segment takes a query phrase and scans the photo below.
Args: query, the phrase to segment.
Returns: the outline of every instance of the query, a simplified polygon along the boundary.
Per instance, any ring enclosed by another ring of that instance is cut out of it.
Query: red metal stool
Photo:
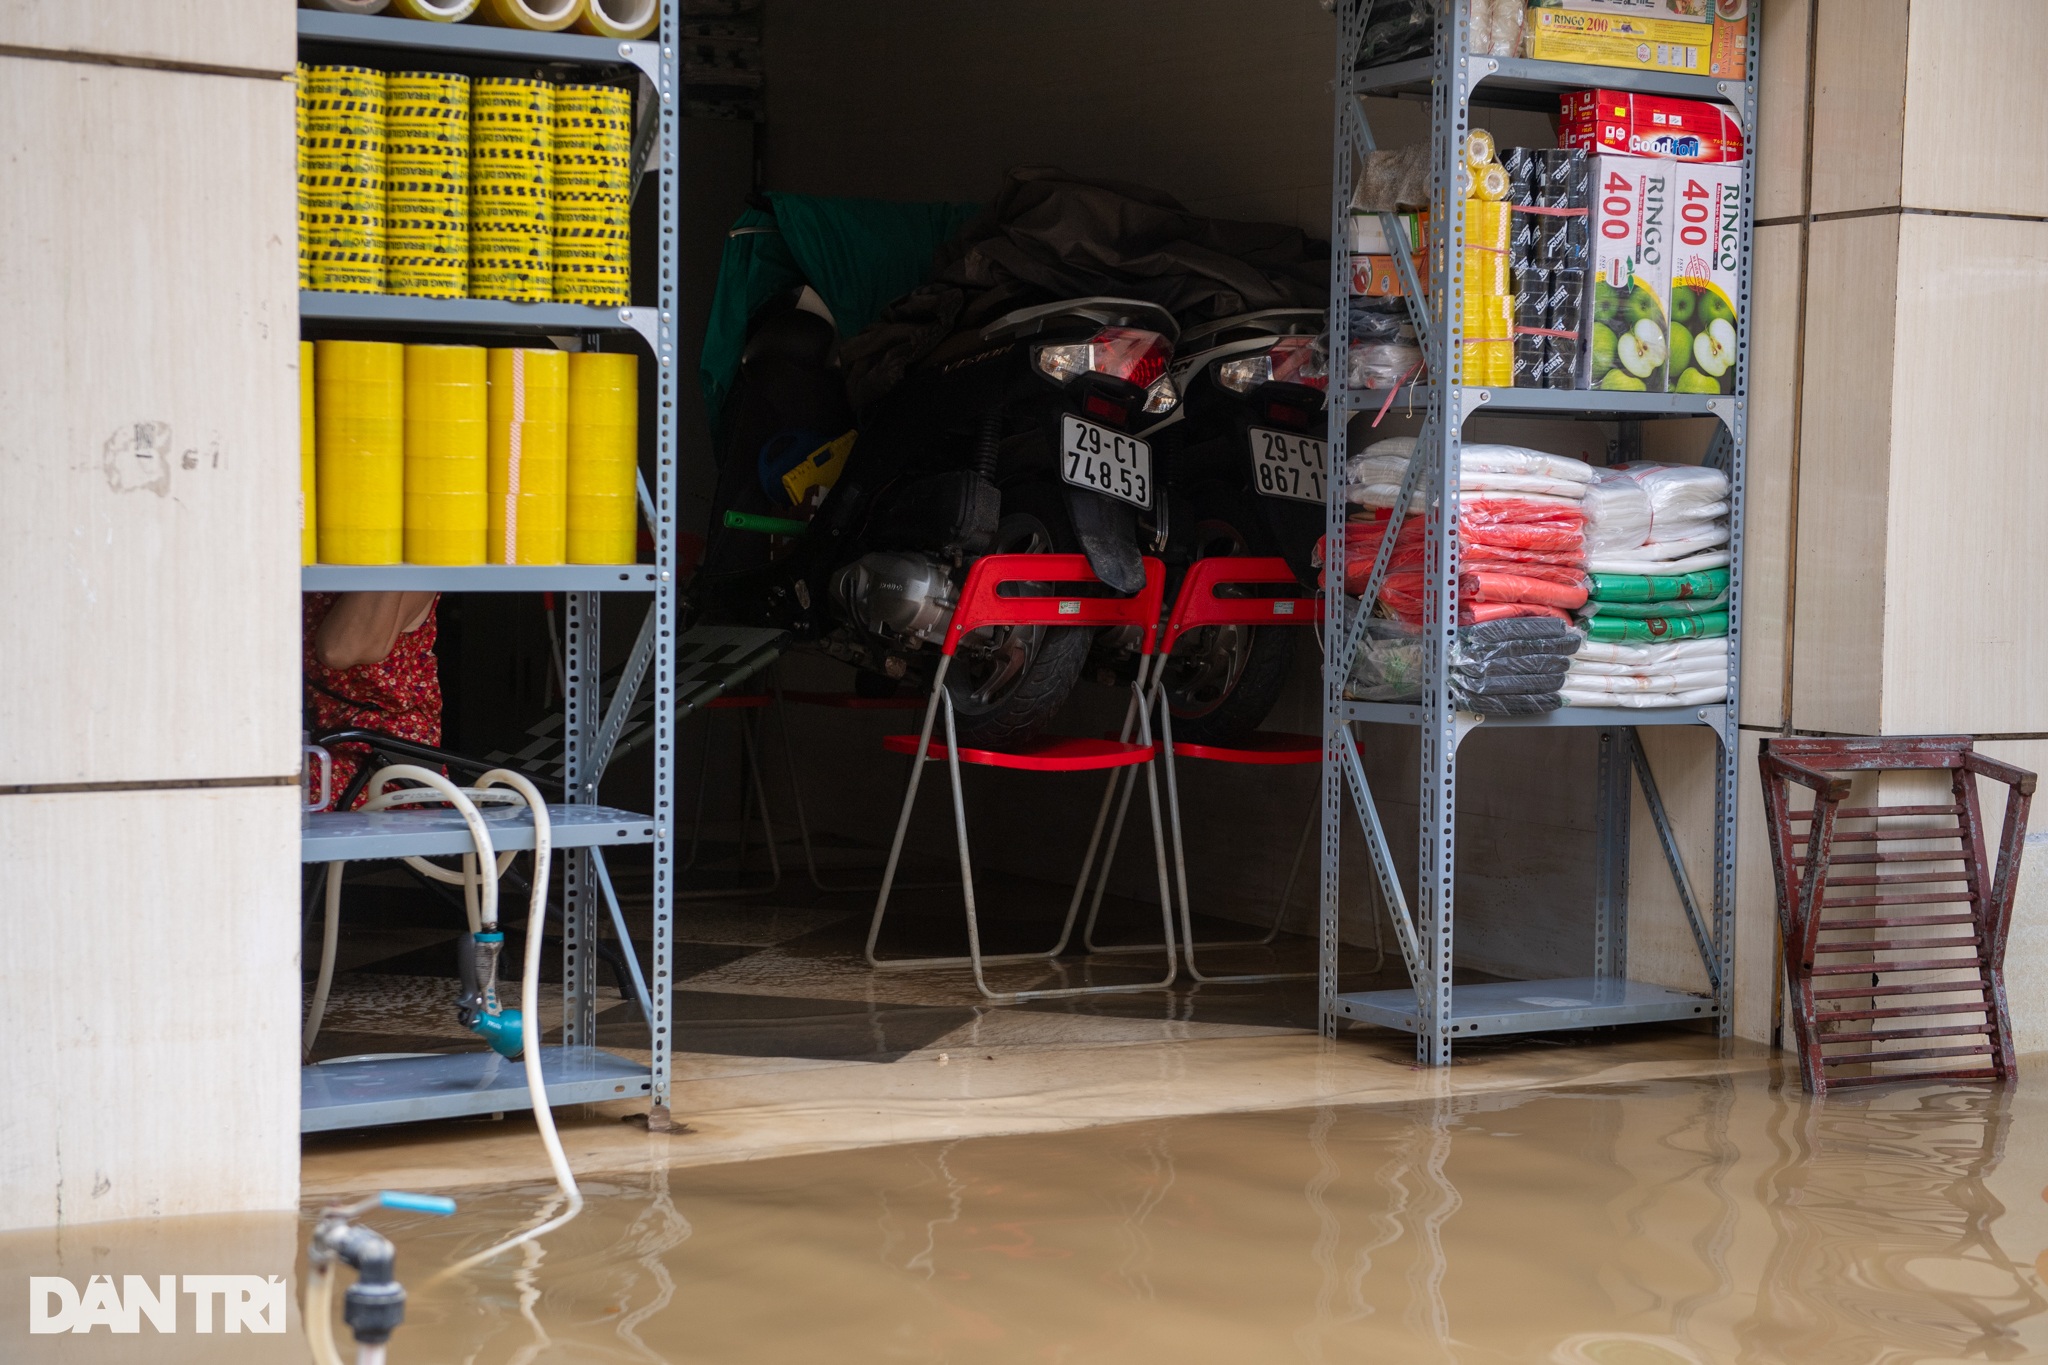
[[[870,697],[848,692],[784,691],[778,678],[772,684],[780,715],[787,767],[801,844],[810,881],[818,890],[830,892],[867,891],[875,888],[871,883],[828,883],[819,876],[808,820],[805,797],[789,726],[787,706],[791,703],[850,713],[882,713],[924,709],[927,700],[913,696]],[[903,889],[925,889],[954,884],[947,882],[901,883]]]
[[[1761,744],[1760,766],[1782,935],[1804,1086],[1818,1095],[1833,1087],[1904,1081],[2006,1079],[2016,1072],[2002,968],[2035,776],[1975,752],[1970,738],[1944,738],[1769,738]],[[1947,802],[1845,807],[1852,783],[1835,772],[1947,772]],[[1985,776],[2009,787],[1996,863],[1988,860],[1977,778]],[[1931,1061],[1932,1067],[1843,1075],[1830,1067]],[[1794,784],[1814,793],[1810,809],[1791,808]]]
[[[1158,709],[1160,742],[1165,752],[1169,820],[1178,888],[1182,953],[1191,978],[1201,982],[1240,983],[1307,978],[1314,972],[1209,975],[1197,966],[1178,788],[1177,761],[1184,758],[1249,766],[1303,766],[1321,763],[1324,743],[1319,736],[1260,730],[1232,746],[1174,741],[1164,690],[1165,669],[1174,644],[1191,631],[1214,626],[1269,628],[1280,626],[1318,627],[1323,621],[1321,600],[1297,596],[1299,582],[1291,568],[1280,558],[1218,556],[1198,560],[1188,569],[1159,642],[1147,702]],[[1103,946],[1093,936],[1130,800],[1128,787],[1119,805],[1084,930],[1084,947],[1097,953],[1157,950],[1162,944]],[[1213,942],[1211,948],[1266,946],[1274,941],[1304,851],[1317,823],[1320,805],[1316,803],[1296,849],[1269,929],[1261,938]],[[1271,591],[1280,587],[1294,590],[1282,595],[1251,595],[1246,589]],[[1116,777],[1105,794],[1103,812],[1109,808]]]
[[[1013,554],[984,556],[972,565],[946,636],[920,734],[887,737],[884,748],[916,758],[884,873],[866,945],[866,958],[876,970],[971,966],[980,993],[998,1002],[1166,989],[1177,976],[1172,908],[1149,717],[1142,703],[1146,661],[1159,629],[1164,570],[1158,559],[1145,559],[1146,586],[1132,598],[1056,594],[1068,585],[1100,586],[1084,555]],[[987,964],[1053,961],[1070,940],[1087,880],[1085,865],[1057,942],[1046,951],[997,955],[982,954],[960,766],[962,762],[1023,772],[1087,772],[1144,766],[1150,800],[1167,972],[1161,980],[1140,983],[999,992],[988,987],[983,970]],[[945,679],[963,635],[980,629],[999,626],[1090,627],[1136,627],[1140,633],[1140,675],[1132,694],[1140,728],[1137,741],[1046,736],[1009,753],[960,747],[955,716]],[[966,957],[880,959],[876,947],[925,762],[942,760],[948,767],[970,952]],[[946,742],[932,740],[935,721],[944,714]],[[1016,588],[1046,595],[1005,596],[1005,587]]]

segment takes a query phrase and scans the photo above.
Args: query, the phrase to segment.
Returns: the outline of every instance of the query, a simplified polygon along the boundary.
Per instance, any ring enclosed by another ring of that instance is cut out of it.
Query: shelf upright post
[[[565,595],[566,613],[563,646],[563,781],[565,801],[572,806],[596,804],[597,794],[590,740],[596,729],[596,701],[599,693],[598,660],[601,634],[600,595],[573,591]],[[570,1046],[594,1046],[596,1037],[594,934],[596,930],[595,882],[587,849],[565,850],[563,906],[563,1042]],[[522,1002],[522,1008],[537,1008],[533,1002]],[[539,926],[529,926],[528,933],[539,932]]]
[[[1338,1013],[1341,885],[1340,872],[1346,767],[1351,734],[1345,715],[1343,689],[1349,665],[1345,648],[1354,626],[1347,596],[1344,530],[1348,512],[1343,486],[1348,453],[1348,430],[1352,411],[1348,381],[1350,268],[1348,236],[1333,237],[1330,268],[1330,304],[1327,316],[1328,358],[1324,592],[1322,817],[1320,835],[1318,1014],[1321,1036],[1334,1039],[1340,1024]],[[1333,112],[1331,217],[1335,228],[1346,226],[1357,156],[1365,149],[1355,146],[1356,64],[1366,7],[1362,0],[1338,0]],[[1362,602],[1355,611],[1361,616],[1370,608]]]
[[[673,867],[677,585],[678,413],[677,319],[679,314],[679,138],[682,103],[677,52],[680,5],[664,4],[659,19],[657,170],[659,174],[657,327],[654,366],[657,377],[655,499],[658,522],[652,529],[658,578],[650,610],[654,614],[653,687],[653,843],[651,899],[653,963],[649,984],[651,1067],[649,1130],[671,1129],[671,1026],[673,954]]]

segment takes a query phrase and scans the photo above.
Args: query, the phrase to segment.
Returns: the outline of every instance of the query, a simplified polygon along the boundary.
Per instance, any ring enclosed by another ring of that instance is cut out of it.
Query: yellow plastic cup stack
[[[637,357],[629,353],[582,352],[568,356],[567,560],[575,564],[622,564],[635,562],[637,546]]]
[[[301,461],[300,518],[301,564],[313,564],[318,560],[317,547],[315,351],[314,343],[302,340],[299,344],[299,366]]]
[[[321,562],[360,565],[400,563],[403,549],[403,470],[404,348],[400,343],[326,340],[315,346],[316,510]]]
[[[308,285],[315,290],[380,294],[386,287],[386,76],[381,72],[354,66],[315,66],[308,69],[311,96],[307,113],[307,134],[298,170],[308,203]]]
[[[552,296],[556,301],[619,307],[629,303],[632,110],[630,92],[616,87],[597,85],[566,85],[554,91],[553,230]]]
[[[553,350],[510,348],[489,351],[488,440],[488,562],[496,564],[562,564],[566,553],[568,353]]]
[[[486,349],[477,346],[409,345],[405,347],[404,488],[404,558],[407,563],[433,565],[483,565],[488,523],[488,386]]]
[[[470,293],[473,297],[526,302],[546,301],[552,298],[553,87],[545,82],[505,78],[480,78],[471,85]]]
[[[388,127],[387,176],[388,252],[387,287],[390,293],[459,299],[467,295],[469,266],[470,118],[470,80],[460,75],[437,73],[392,73],[388,79]]]

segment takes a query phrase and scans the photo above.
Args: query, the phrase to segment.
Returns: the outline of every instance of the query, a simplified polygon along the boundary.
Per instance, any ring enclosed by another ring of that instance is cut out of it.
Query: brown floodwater
[[[1652,1365],[1731,1361],[1806,1365],[2048,1359],[2048,1103],[2035,1088],[1917,1085],[1810,1100],[1757,1072],[1712,1078],[1452,1097],[1406,1104],[1180,1118],[1052,1134],[876,1148],[583,1181],[589,1208],[570,1226],[445,1285],[427,1285],[431,1272],[552,1208],[551,1186],[461,1190],[453,1219],[377,1213],[369,1220],[393,1236],[412,1298],[393,1364],[599,1362],[949,1365],[1330,1362],[1541,1362]],[[174,1353],[121,1354],[103,1337],[63,1339],[65,1354],[35,1353],[58,1338],[9,1338],[4,1360],[174,1359]],[[294,1331],[251,1359],[304,1360]],[[75,1230],[114,1243],[120,1230]]]

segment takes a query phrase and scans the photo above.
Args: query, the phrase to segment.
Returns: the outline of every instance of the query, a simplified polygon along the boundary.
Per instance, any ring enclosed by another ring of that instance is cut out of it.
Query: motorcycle
[[[1159,449],[1168,509],[1165,552],[1172,594],[1188,563],[1214,555],[1279,556],[1287,561],[1307,593],[1317,590],[1313,553],[1325,521],[1327,369],[1322,309],[1285,309],[1248,314],[1191,327],[1183,333],[1169,375],[1182,397],[1172,412],[1137,433]],[[1258,728],[1284,688],[1295,645],[1295,632],[1222,625],[1184,634],[1167,660],[1163,682],[1177,738],[1196,743],[1229,743]],[[1095,671],[1103,679],[1127,681],[1135,662],[1135,640],[1102,641]]]
[[[1179,394],[1168,372],[1178,331],[1172,315],[1156,305],[1114,298],[1082,298],[1022,308],[945,340],[852,430],[832,434],[847,413],[827,329],[815,314],[787,305],[757,320],[732,395],[711,545],[688,596],[698,621],[783,628],[862,671],[867,689],[889,689],[931,674],[969,564],[989,553],[1082,553],[1108,591],[1129,595],[1144,586],[1143,553],[1160,543],[1158,475],[1150,445],[1133,428],[1174,408]],[[1038,732],[1067,698],[1089,653],[1091,631],[1016,626],[978,631],[962,642],[947,678],[963,741],[984,747],[1019,744]]]

